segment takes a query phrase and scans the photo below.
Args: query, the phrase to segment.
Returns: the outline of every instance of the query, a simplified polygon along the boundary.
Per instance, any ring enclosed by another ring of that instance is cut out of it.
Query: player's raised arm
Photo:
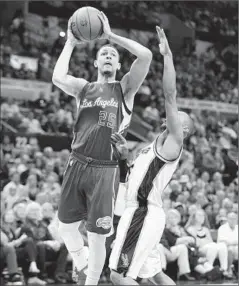
[[[81,42],[77,40],[76,40],[73,35],[70,28],[71,22],[71,17],[68,23],[68,25],[67,40],[60,56],[58,59],[53,72],[52,82],[66,93],[75,97],[77,97],[76,98],[78,102],[78,96],[87,82],[85,79],[81,78],[76,78],[70,75],[68,75],[69,65],[70,59],[75,46]]]
[[[121,81],[122,88],[127,104],[132,107],[135,93],[136,93],[143,82],[149,70],[149,68],[152,58],[152,53],[149,49],[138,43],[132,40],[117,35],[112,32],[110,28],[109,23],[107,18],[102,11],[99,16],[103,24],[103,28],[104,32],[103,37],[121,46],[126,49],[137,57],[137,58],[133,63],[129,72],[125,75]]]
[[[160,51],[164,58],[163,84],[164,95],[165,97],[166,121],[167,129],[169,133],[169,136],[173,136],[173,139],[181,146],[183,143],[183,127],[181,122],[177,106],[176,99],[176,93],[177,95],[176,86],[176,74],[173,62],[173,57],[166,37],[164,31],[157,26],[156,28],[158,35],[160,43],[159,45]]]

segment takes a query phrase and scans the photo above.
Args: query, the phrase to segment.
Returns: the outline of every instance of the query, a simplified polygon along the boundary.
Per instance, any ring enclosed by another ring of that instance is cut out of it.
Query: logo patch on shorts
[[[96,224],[97,227],[102,227],[104,229],[110,229],[112,225],[112,220],[110,216],[108,216],[101,218],[97,219]]]
[[[127,268],[129,266],[129,262],[128,255],[124,253],[122,253],[121,256],[120,255],[122,265],[121,266],[125,268]]]

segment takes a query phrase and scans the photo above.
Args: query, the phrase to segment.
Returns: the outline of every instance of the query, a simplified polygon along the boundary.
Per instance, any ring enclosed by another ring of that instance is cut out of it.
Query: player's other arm
[[[167,129],[170,136],[173,136],[174,140],[181,146],[183,143],[183,128],[179,116],[176,99],[177,92],[176,89],[176,74],[174,66],[172,53],[169,46],[167,39],[163,30],[158,27],[156,27],[160,43],[159,46],[160,52],[163,56],[164,60],[163,81],[163,89],[165,98],[166,120]]]
[[[176,97],[177,92],[176,91],[176,74],[173,62],[173,58],[171,50],[170,50],[168,42],[163,30],[158,27],[156,27],[160,43],[159,45],[160,51],[164,58],[163,84],[163,87],[165,99],[166,121],[167,128],[168,134],[163,147],[161,151],[158,150],[160,154],[164,157],[169,160],[175,159],[178,155],[181,148],[183,144],[183,127],[181,123],[177,106]]]
[[[78,96],[87,82],[85,79],[81,78],[76,78],[68,74],[69,66],[70,59],[75,46],[80,43],[79,41],[75,39],[69,27],[70,27],[71,19],[70,19],[68,23],[68,37],[62,52],[59,58],[58,59],[53,72],[52,82],[66,93],[73,96],[78,100]]]
[[[128,50],[130,53],[134,54],[137,58],[133,63],[129,72],[125,75],[121,81],[122,88],[125,98],[128,107],[133,107],[134,96],[143,82],[149,70],[150,64],[152,60],[152,53],[149,49],[138,43],[134,41],[124,37],[119,36],[112,32],[109,25],[107,18],[102,11],[99,16],[103,24],[104,33],[103,37],[104,37]]]

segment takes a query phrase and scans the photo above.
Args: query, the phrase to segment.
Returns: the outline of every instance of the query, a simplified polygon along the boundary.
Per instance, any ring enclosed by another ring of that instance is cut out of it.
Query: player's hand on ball
[[[100,19],[102,23],[103,27],[103,34],[98,38],[101,39],[109,39],[111,33],[112,33],[109,23],[107,16],[101,11],[98,15],[98,16]]]
[[[111,142],[117,149],[121,156],[121,159],[126,159],[128,156],[128,148],[126,139],[120,134],[119,133],[115,133],[111,135]]]
[[[67,38],[67,39],[71,44],[75,46],[76,45],[80,44],[82,42],[78,40],[74,37],[74,36],[71,29],[72,18],[70,18],[68,22]]]
[[[156,26],[156,30],[158,35],[159,41],[160,42],[159,45],[160,53],[164,56],[168,55],[171,56],[172,56],[171,50],[170,50],[169,46],[168,41],[165,34],[163,29],[162,29],[158,26]]]

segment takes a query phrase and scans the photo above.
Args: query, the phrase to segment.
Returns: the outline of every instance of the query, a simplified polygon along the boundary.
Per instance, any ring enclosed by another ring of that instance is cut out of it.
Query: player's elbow
[[[141,56],[142,60],[143,60],[150,63],[152,61],[153,55],[151,51],[149,49],[145,48],[145,49]]]
[[[52,83],[55,85],[57,85],[59,81],[58,77],[54,74],[53,73],[52,79]]]
[[[63,79],[60,78],[60,77],[53,73],[52,80],[53,84],[57,86],[59,86],[60,82],[64,82]]]

